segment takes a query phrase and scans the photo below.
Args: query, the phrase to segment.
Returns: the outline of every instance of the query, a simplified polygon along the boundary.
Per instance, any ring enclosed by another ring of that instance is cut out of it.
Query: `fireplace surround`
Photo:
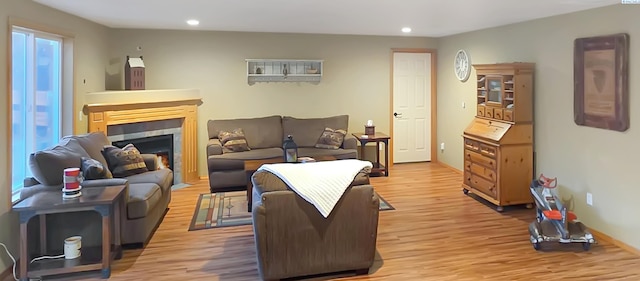
[[[168,134],[173,134],[174,156],[174,176],[178,174],[176,183],[197,181],[199,178],[197,170],[197,106],[202,103],[198,90],[177,90],[112,91],[87,94],[86,102],[83,111],[88,117],[88,132],[103,131],[112,142],[124,140],[126,138],[138,138]]]

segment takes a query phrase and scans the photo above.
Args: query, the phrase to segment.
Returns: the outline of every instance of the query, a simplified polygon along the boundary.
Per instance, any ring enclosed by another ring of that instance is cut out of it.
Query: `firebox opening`
[[[157,156],[159,169],[174,169],[173,164],[174,162],[173,157],[174,153],[173,142],[173,134],[168,134],[166,135],[155,136],[117,141],[112,142],[113,145],[121,148],[130,143],[134,145],[142,154],[154,154]]]

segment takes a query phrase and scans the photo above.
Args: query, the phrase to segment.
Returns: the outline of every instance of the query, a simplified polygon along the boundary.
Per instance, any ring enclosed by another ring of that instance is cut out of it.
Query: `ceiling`
[[[340,0],[167,0],[32,0],[45,5],[112,28],[169,29],[186,29],[228,31],[368,35],[441,37],[476,30],[621,3],[620,0]],[[185,21],[189,19],[198,19],[201,24],[196,27],[188,26]],[[412,32],[406,35],[401,32],[401,27],[412,27]]]

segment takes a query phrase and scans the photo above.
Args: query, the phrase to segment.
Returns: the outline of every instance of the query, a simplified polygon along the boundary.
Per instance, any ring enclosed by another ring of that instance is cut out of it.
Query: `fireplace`
[[[165,134],[156,136],[128,139],[112,142],[113,145],[121,148],[128,144],[133,144],[142,154],[154,154],[157,156],[160,169],[169,169],[174,170],[174,145],[173,134]]]

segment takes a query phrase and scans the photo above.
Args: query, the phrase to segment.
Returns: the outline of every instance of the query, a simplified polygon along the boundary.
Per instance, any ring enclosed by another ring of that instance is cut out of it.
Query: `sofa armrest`
[[[223,154],[222,145],[219,140],[220,139],[209,139],[209,140],[206,147],[207,151],[207,156],[215,155],[219,155]]]
[[[144,160],[146,166],[149,171],[153,171],[159,169],[157,155],[153,154],[141,154]]]
[[[123,178],[113,178],[109,179],[102,179],[88,180],[84,180],[81,184],[82,188],[100,187],[107,186],[127,185],[128,183],[127,179]]]
[[[349,134],[347,135],[346,135],[342,145],[343,150],[344,149],[356,149],[357,151],[357,140],[353,135]]]

